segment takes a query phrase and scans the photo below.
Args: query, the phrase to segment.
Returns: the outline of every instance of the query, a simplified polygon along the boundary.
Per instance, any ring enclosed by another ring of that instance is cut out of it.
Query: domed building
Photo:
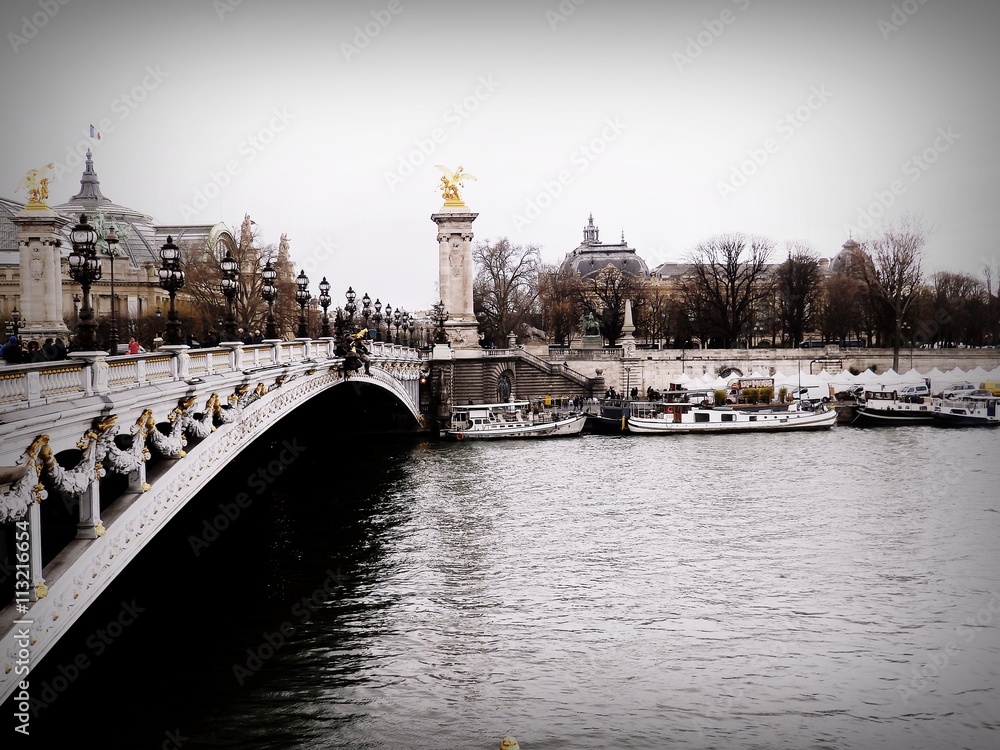
[[[567,254],[560,267],[562,271],[572,271],[585,278],[592,276],[610,266],[624,273],[641,278],[649,278],[649,271],[647,265],[637,254],[635,249],[629,247],[625,241],[623,232],[620,243],[601,243],[599,236],[599,228],[594,224],[592,213],[583,231],[583,241],[577,248]]]
[[[112,278],[114,282],[114,307],[120,333],[126,337],[130,321],[168,306],[168,294],[160,287],[157,271],[161,263],[159,252],[169,236],[180,248],[202,247],[222,256],[227,248],[236,248],[233,232],[224,223],[195,225],[160,225],[143,212],[115,203],[103,195],[91,152],[88,148],[79,191],[65,203],[51,206],[52,211],[67,221],[61,232],[61,294],[63,317],[74,318],[80,301],[80,286],[70,279],[66,260],[72,249],[70,232],[84,214],[102,237],[113,225],[119,238],[113,270],[106,254],[103,258],[103,276],[92,287],[93,306],[97,320],[109,317],[112,309]],[[22,203],[0,197],[0,320],[10,320],[12,311],[20,305],[21,285],[20,281],[21,263],[13,217],[26,206]]]

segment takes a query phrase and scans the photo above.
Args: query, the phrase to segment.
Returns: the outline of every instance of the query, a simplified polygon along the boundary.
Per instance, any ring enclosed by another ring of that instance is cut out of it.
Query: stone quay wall
[[[624,358],[621,348],[588,349],[558,348],[543,345],[525,345],[525,350],[554,362],[565,362],[569,368],[589,377],[600,375],[608,386],[620,390],[630,387],[664,389],[683,372],[693,378],[708,374],[714,377],[727,368],[737,368],[744,374],[760,371],[772,374],[778,370],[785,374],[818,372],[823,369],[838,372],[852,367],[861,370],[874,365],[876,373],[883,373],[892,367],[892,350],[880,348],[844,349],[837,347],[802,349],[667,349],[659,350],[637,349],[634,357]],[[1000,366],[1000,348],[982,348],[916,349],[902,348],[899,355],[899,372],[904,373],[913,368],[924,374],[935,368],[947,372],[957,367],[965,371],[980,367],[988,371]]]

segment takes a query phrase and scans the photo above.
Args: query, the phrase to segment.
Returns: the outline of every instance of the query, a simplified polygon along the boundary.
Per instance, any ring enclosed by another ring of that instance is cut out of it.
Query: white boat
[[[646,404],[636,403],[627,420],[628,430],[633,433],[694,433],[705,432],[714,433],[770,431],[814,430],[831,428],[837,422],[837,412],[825,404],[813,409],[800,409],[798,402],[783,406],[757,408],[713,407],[687,403]]]
[[[858,400],[852,425],[886,425],[929,424],[934,421],[932,406],[930,398],[916,397],[901,397],[897,391],[866,391],[863,398]]]
[[[941,426],[960,426],[964,427],[979,426],[1000,426],[1000,414],[997,409],[1000,398],[990,395],[987,396],[967,396],[963,398],[951,399],[934,399],[932,411],[934,423]]]
[[[545,412],[534,413],[529,401],[510,401],[501,403],[463,405],[454,407],[449,425],[442,433],[444,437],[456,440],[496,439],[505,438],[536,438],[580,435],[586,422],[586,414],[582,412]]]

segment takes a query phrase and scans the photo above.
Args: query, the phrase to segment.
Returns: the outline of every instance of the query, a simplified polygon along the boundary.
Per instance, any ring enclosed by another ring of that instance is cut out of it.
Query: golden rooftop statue
[[[49,209],[48,205],[44,202],[48,195],[48,171],[53,168],[54,164],[50,163],[41,169],[30,169],[18,185],[18,190],[25,189],[29,198],[24,209],[30,210]]]
[[[459,165],[458,169],[453,172],[449,169],[441,165],[434,165],[444,174],[441,178],[441,185],[442,195],[445,200],[445,205],[456,206],[465,206],[459,193],[459,188],[464,187],[462,184],[464,180],[476,180],[475,176],[463,172],[463,167]]]

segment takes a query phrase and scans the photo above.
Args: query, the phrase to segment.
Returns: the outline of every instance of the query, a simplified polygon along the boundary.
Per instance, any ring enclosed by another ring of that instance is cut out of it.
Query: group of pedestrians
[[[72,348],[72,341],[64,342],[60,336],[46,338],[41,344],[36,340],[32,340],[25,343],[16,336],[12,335],[0,349],[0,356],[6,364],[11,365],[51,361],[65,360]]]

